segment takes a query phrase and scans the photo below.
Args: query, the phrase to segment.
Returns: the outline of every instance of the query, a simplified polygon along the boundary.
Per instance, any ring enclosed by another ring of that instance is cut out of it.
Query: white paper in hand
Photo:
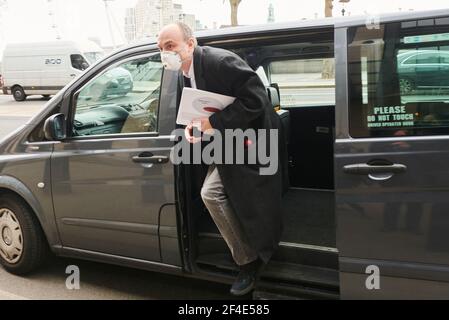
[[[235,97],[228,96],[186,87],[183,91],[177,118],[177,125],[189,125],[194,119],[210,117],[213,113],[218,112],[224,109],[235,101]]]

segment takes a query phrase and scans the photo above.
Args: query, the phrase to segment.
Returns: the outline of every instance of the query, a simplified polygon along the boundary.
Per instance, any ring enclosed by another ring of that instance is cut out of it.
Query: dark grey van
[[[290,188],[284,200],[283,218],[285,227],[280,248],[264,272],[253,296],[261,298],[290,297],[340,299],[449,298],[449,98],[448,83],[438,84],[424,90],[401,90],[401,70],[398,66],[398,56],[409,51],[427,51],[437,54],[437,64],[449,49],[449,14],[448,10],[371,17],[317,20],[234,28],[198,33],[198,43],[233,50],[247,61],[264,79],[274,108],[278,109],[289,132],[285,142],[288,148]],[[35,117],[2,141],[0,147],[0,262],[11,273],[24,274],[39,267],[49,248],[54,254],[228,283],[232,282],[236,268],[227,247],[201,201],[200,182],[190,166],[175,166],[169,161],[179,93],[177,74],[163,71],[158,50],[155,43],[140,43],[114,53],[89,68],[83,76],[68,85]],[[118,68],[128,70],[133,79],[132,92],[103,96],[104,77]],[[421,78],[420,69],[407,70],[407,79],[414,83]]]

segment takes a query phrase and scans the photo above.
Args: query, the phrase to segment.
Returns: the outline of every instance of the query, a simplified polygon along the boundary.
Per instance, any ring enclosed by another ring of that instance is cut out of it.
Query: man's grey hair
[[[192,29],[186,24],[180,21],[177,21],[175,24],[178,26],[182,33],[184,40],[187,41],[191,38],[195,39],[194,40],[195,46],[197,45],[197,41],[196,38],[193,33]]]

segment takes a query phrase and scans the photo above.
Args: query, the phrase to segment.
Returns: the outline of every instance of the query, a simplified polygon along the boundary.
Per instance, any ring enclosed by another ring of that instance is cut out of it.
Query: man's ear
[[[195,47],[195,40],[194,38],[190,38],[189,41],[189,48],[192,49],[192,53]]]

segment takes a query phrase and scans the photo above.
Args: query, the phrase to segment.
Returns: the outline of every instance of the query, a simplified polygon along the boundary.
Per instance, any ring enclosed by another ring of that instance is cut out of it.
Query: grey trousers
[[[207,175],[203,184],[201,192],[201,197],[229,248],[236,264],[240,266],[254,261],[258,258],[258,254],[250,245],[238,219],[229,201],[223,185],[218,171],[215,165],[210,165],[208,171]]]

